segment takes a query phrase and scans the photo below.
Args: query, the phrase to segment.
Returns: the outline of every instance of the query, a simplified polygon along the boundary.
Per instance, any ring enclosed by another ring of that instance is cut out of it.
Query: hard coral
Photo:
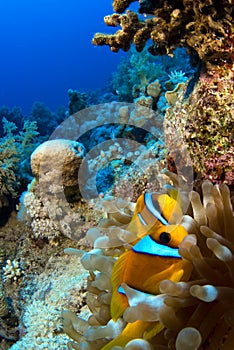
[[[121,13],[124,12],[125,9],[129,7],[131,3],[136,1],[138,0],[114,0],[113,3],[113,7],[114,11]]]
[[[139,13],[148,13],[153,15],[153,17],[147,17],[143,20],[139,18],[137,14],[129,10],[124,14],[115,14],[105,17],[105,23],[109,26],[122,26],[115,34],[102,34],[98,33],[94,36],[93,43],[96,45],[109,45],[112,51],[116,52],[120,49],[127,51],[133,41],[138,51],[142,51],[147,41],[151,38],[153,45],[148,49],[154,55],[171,53],[178,46],[185,46],[191,51],[196,52],[201,60],[216,63],[227,61],[231,62],[234,54],[233,47],[233,39],[234,35],[233,24],[233,3],[231,0],[213,1],[172,0],[166,1],[140,1]],[[113,4],[115,12],[123,12],[133,1],[130,0],[126,1],[116,0]]]
[[[124,51],[128,51],[134,38],[137,42],[136,47],[138,51],[142,51],[148,38],[148,34],[143,42],[143,33],[145,29],[144,23],[139,21],[137,14],[131,11],[127,11],[127,13],[122,15],[118,14],[114,14],[110,16],[105,16],[104,20],[107,25],[116,27],[120,25],[122,29],[115,34],[108,34],[96,33],[93,39],[93,44],[99,46],[108,45],[113,52],[118,52],[120,48]],[[141,42],[137,37],[141,36]],[[138,33],[138,35],[135,34]]]

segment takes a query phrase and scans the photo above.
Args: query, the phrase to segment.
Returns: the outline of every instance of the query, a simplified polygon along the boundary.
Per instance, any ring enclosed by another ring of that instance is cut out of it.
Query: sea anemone
[[[189,233],[180,246],[179,252],[184,259],[190,261],[194,268],[189,281],[175,283],[169,280],[162,281],[160,285],[161,294],[155,296],[139,292],[123,284],[129,302],[129,306],[122,317],[116,323],[111,319],[110,310],[110,303],[112,295],[111,276],[113,265],[117,258],[127,249],[131,249],[131,243],[138,237],[124,229],[130,221],[134,210],[134,203],[128,203],[119,199],[109,198],[102,201],[108,215],[99,223],[98,227],[90,229],[87,233],[87,239],[94,249],[87,253],[67,249],[66,253],[82,255],[81,261],[83,265],[90,273],[87,286],[87,304],[92,314],[87,321],[68,311],[63,311],[64,330],[73,340],[68,345],[68,349],[101,349],[112,339],[118,336],[129,322],[134,322],[139,316],[142,321],[151,322],[153,327],[157,322],[161,327],[155,336],[154,332],[143,335],[143,339],[136,339],[126,344],[125,349],[175,349],[179,350],[216,349],[229,350],[234,342],[234,221],[229,189],[226,185],[214,185],[208,179],[202,183],[202,194],[192,190],[188,195],[191,205],[183,217],[182,223]]]
[[[163,281],[161,284],[161,292],[168,294],[169,297],[165,299],[165,304],[173,308],[175,312],[175,319],[169,323],[166,317],[162,323],[166,326],[168,334],[170,329],[170,338],[169,342],[174,345],[176,349],[196,349],[200,346],[201,349],[219,349],[226,350],[231,349],[234,343],[234,224],[233,209],[231,204],[229,188],[226,185],[214,186],[208,181],[204,181],[202,185],[202,202],[197,192],[192,191],[189,195],[193,211],[193,216],[184,215],[184,224],[190,234],[182,243],[180,249],[180,253],[184,259],[191,261],[194,267],[194,272],[189,282],[174,283],[170,281]],[[191,337],[196,338],[197,345],[191,346]]]

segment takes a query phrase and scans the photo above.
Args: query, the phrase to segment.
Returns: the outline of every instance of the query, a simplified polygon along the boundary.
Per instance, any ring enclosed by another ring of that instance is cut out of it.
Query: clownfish
[[[190,263],[182,259],[179,253],[179,245],[188,234],[183,226],[176,224],[183,214],[178,201],[166,194],[149,193],[145,193],[138,198],[132,219],[126,229],[137,234],[138,239],[135,240],[131,249],[123,253],[114,264],[111,278],[112,288],[111,311],[111,317],[115,321],[121,317],[128,306],[128,300],[122,287],[122,283],[126,284],[130,287],[145,293],[156,295],[160,293],[159,286],[162,280],[167,279],[175,282],[188,280],[190,276],[192,267]],[[143,337],[144,331],[152,331],[152,323],[140,321],[128,323],[120,335],[105,346],[104,345],[103,350],[108,350],[115,346],[125,346],[129,340]],[[163,329],[163,325],[157,322],[154,326],[154,336]]]
[[[176,201],[172,196],[167,194],[145,193],[138,198],[133,216],[128,226],[127,225],[127,230],[136,234],[140,238],[147,234],[150,234],[156,231],[158,227],[166,226],[177,223],[183,214],[180,206],[177,199]]]

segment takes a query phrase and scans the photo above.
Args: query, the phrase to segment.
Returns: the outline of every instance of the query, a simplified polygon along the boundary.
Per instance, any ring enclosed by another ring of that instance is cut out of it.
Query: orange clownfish
[[[121,255],[114,265],[112,272],[112,284],[111,315],[113,320],[115,321],[122,316],[126,308],[129,306],[127,298],[121,284],[125,283],[132,288],[150,294],[159,294],[159,286],[162,280],[169,279],[175,282],[189,279],[191,272],[191,267],[190,263],[182,259],[178,250],[179,245],[188,233],[183,226],[176,224],[179,217],[182,217],[182,211],[177,201],[166,194],[147,193],[140,196],[137,202],[133,217],[126,230],[136,233],[139,238],[133,244],[132,248]],[[152,328],[152,323],[140,321],[129,323],[118,337],[106,345],[102,350],[108,350],[115,346],[125,346],[131,339],[143,337],[144,332]],[[164,326],[157,322],[154,334],[156,334],[162,330]]]

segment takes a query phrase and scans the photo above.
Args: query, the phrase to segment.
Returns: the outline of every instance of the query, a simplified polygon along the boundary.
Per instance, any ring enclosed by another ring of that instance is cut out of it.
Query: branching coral
[[[113,7],[114,11],[121,13],[125,11],[124,10],[130,6],[130,4],[138,0],[114,0],[113,3]]]
[[[108,26],[121,27],[115,34],[104,34],[98,33],[94,36],[93,43],[96,45],[109,45],[112,51],[117,52],[120,48],[127,52],[132,42],[135,44],[137,50],[141,51],[149,39],[153,40],[153,45],[149,49],[152,54],[169,54],[178,46],[185,46],[197,53],[201,60],[218,63],[222,61],[231,61],[233,58],[233,4],[230,0],[214,1],[201,1],[181,0],[175,1],[171,0],[167,1],[146,1],[140,1],[139,13],[145,13],[152,14],[154,17],[147,17],[143,20],[135,13],[129,10],[122,14],[113,14],[104,18],[105,22]],[[117,0],[113,2],[114,11],[122,13],[127,9],[132,1],[126,1]]]
[[[21,267],[19,262],[16,260],[11,261],[11,260],[8,259],[6,262],[6,264],[3,268],[3,279],[6,280],[10,280],[16,282],[21,276],[22,278],[23,271]]]
[[[112,267],[114,263],[113,257],[120,256],[123,252],[136,237],[123,228],[131,218],[134,204],[109,199],[102,202],[108,213],[108,218],[101,221],[98,227],[88,230],[87,239],[95,248],[88,253],[84,254],[81,260],[84,267],[90,271],[88,286],[87,304],[92,312],[88,322],[78,318],[74,313],[68,312],[63,313],[65,330],[74,341],[69,344],[69,349],[101,349],[112,338],[116,337],[128,322],[133,322],[138,319],[153,323],[159,319],[165,329],[155,336],[153,334],[147,337],[147,341],[139,340],[140,349],[175,349],[180,350],[213,349],[218,346],[219,350],[230,349],[230,344],[233,344],[234,328],[234,296],[233,259],[234,253],[233,234],[234,220],[229,191],[226,185],[214,186],[208,181],[204,181],[202,187],[202,200],[197,192],[193,191],[188,195],[192,205],[188,211],[190,215],[184,215],[182,223],[190,234],[185,238],[180,247],[180,254],[194,265],[194,271],[189,281],[175,283],[166,279],[160,284],[161,295],[155,296],[139,292],[123,284],[123,286],[129,301],[129,306],[121,319],[113,323],[110,317],[111,286],[110,282]],[[124,348],[131,349],[130,343]],[[70,254],[77,254],[73,249]]]

